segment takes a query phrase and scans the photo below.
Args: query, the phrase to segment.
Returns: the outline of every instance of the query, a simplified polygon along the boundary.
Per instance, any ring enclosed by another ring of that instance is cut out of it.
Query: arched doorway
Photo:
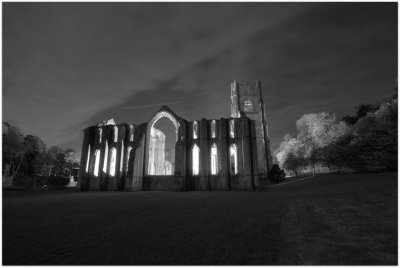
[[[147,130],[147,144],[146,148],[147,153],[146,160],[146,175],[157,176],[173,176],[175,169],[175,147],[178,136],[179,125],[175,118],[170,113],[162,111],[160,112],[149,122]]]

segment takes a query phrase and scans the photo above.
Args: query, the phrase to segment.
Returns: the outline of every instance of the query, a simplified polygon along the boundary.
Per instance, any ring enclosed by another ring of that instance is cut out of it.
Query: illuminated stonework
[[[82,151],[80,185],[82,190],[119,190],[127,191],[150,190],[223,190],[246,189],[262,189],[268,184],[267,173],[272,161],[269,150],[269,141],[266,130],[266,123],[260,85],[258,81],[253,85],[246,82],[235,82],[231,83],[231,118],[205,119],[189,121],[178,116],[166,106],[161,107],[147,122],[139,124],[118,124],[112,119],[104,121],[94,126],[85,129]],[[167,132],[159,127],[162,121],[170,127]]]

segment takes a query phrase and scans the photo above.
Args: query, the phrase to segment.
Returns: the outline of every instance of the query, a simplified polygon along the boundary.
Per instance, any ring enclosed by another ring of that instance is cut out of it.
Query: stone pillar
[[[249,123],[247,118],[242,118],[240,121],[240,126],[242,130],[241,145],[242,153],[241,155],[243,159],[243,171],[241,175],[240,173],[240,185],[239,187],[243,189],[254,189],[254,184],[252,170],[252,164],[251,145],[249,137]]]

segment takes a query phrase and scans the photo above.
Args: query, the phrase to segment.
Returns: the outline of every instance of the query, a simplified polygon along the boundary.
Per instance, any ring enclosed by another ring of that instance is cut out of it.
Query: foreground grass
[[[184,264],[188,265],[204,264],[276,264],[397,264],[397,173],[369,175],[326,175],[275,187],[260,192],[138,192],[134,193],[116,192],[78,192],[66,193],[38,192],[34,193],[18,192],[3,192],[3,264]]]

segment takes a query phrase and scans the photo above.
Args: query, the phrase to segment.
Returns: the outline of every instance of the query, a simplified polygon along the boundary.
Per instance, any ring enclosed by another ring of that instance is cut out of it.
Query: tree
[[[303,156],[301,155],[296,155],[295,153],[291,152],[290,152],[284,162],[283,167],[288,170],[293,172],[297,176],[301,168],[305,166],[306,162]]]
[[[268,177],[271,182],[277,183],[283,181],[286,176],[285,172],[280,168],[278,164],[274,164],[271,168],[269,172],[268,173]]]
[[[22,164],[22,170],[25,174],[30,176],[37,175],[43,175],[45,172],[46,144],[38,137],[33,135],[28,135],[24,137],[24,144],[25,156],[24,160]]]
[[[4,179],[6,180],[5,184],[8,186],[11,186],[13,182],[15,176],[19,171],[24,155],[24,144],[23,135],[17,127],[13,126],[7,122],[3,122],[3,164],[5,164]]]
[[[65,157],[65,150],[64,150],[60,147],[56,146],[52,146],[48,151],[47,153],[47,157],[46,161],[48,165],[49,169],[49,175],[62,175],[64,170],[65,162],[66,164]]]

